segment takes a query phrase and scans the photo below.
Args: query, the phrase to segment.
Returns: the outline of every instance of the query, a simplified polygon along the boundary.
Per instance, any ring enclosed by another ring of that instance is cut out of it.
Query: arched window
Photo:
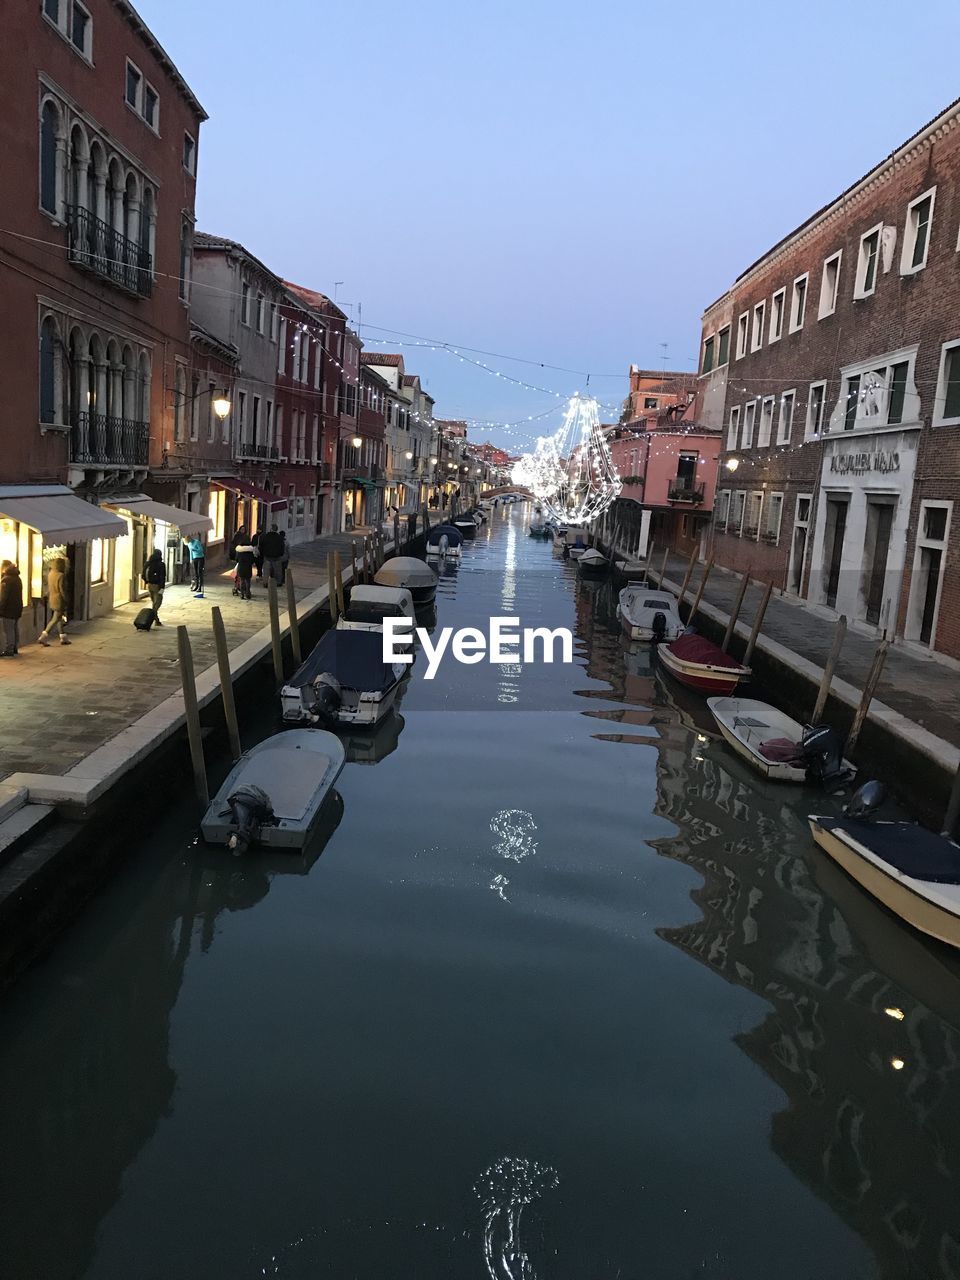
[[[45,423],[53,423],[58,420],[57,409],[57,395],[58,331],[53,317],[48,315],[42,321],[40,335],[40,422]]]
[[[58,144],[60,128],[60,114],[56,106],[50,99],[44,102],[41,114],[40,143],[40,198],[42,209],[54,216],[59,216],[59,171]]]

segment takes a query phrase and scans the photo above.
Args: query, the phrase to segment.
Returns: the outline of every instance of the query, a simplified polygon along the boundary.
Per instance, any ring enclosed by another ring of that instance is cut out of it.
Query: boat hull
[[[816,816],[810,816],[809,821],[812,835],[818,846],[854,880],[877,900],[916,929],[951,946],[960,948],[960,916],[933,902],[873,861],[865,857],[837,833],[822,827]]]
[[[650,641],[654,639],[654,633],[652,628],[631,622],[625,614],[621,613],[621,625],[623,633],[632,641]],[[665,638],[668,642],[679,637],[683,629],[682,623],[672,628],[668,626]]]
[[[725,722],[715,716],[715,721],[722,736],[729,746],[758,772],[771,780],[793,783],[804,783],[807,777],[806,770],[780,762],[769,761],[758,752],[751,750],[750,746],[742,741]]]
[[[445,549],[441,549],[441,547],[428,545],[426,548],[426,555],[427,559],[439,559],[444,558],[448,560],[456,559],[460,559],[462,555],[462,546],[449,546]]]
[[[473,520],[462,522],[454,522],[454,526],[466,540],[472,540],[476,538],[477,534],[477,525]]]
[[[344,689],[345,702],[329,719],[339,725],[368,728],[378,724],[389,714],[396,702],[400,685],[399,681],[389,689],[376,695]],[[300,691],[285,687],[281,693],[282,718],[285,724],[308,726],[320,724],[320,717],[313,715],[303,702]]]
[[[670,652],[668,646],[659,646],[658,657],[663,665],[678,682],[697,691],[719,696],[733,694],[740,682],[750,673],[747,668],[725,668],[699,663],[685,661]]]

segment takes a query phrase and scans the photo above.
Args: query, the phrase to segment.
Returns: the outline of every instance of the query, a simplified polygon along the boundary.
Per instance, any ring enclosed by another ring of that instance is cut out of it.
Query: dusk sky
[[[199,156],[198,226],[240,241],[277,273],[348,302],[369,350],[400,350],[436,398],[438,416],[514,422],[559,403],[549,394],[521,389],[445,353],[395,343],[401,332],[498,354],[476,356],[502,372],[566,395],[586,387],[586,377],[517,363],[514,356],[592,374],[589,386],[610,408],[625,395],[630,363],[662,368],[665,342],[668,368],[694,370],[702,309],[765,249],[870,168],[958,95],[956,0],[927,0],[921,7],[816,1],[789,7],[764,0],[721,6],[679,0],[654,6],[612,1],[318,4],[316,0],[138,0],[138,7],[209,113]],[[495,428],[470,430],[513,449],[559,423],[554,415],[513,434]]]

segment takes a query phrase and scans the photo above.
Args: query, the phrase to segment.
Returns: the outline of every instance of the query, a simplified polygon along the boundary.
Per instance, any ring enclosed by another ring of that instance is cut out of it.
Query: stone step
[[[40,804],[24,804],[0,822],[0,865],[4,865],[37,834],[53,820],[55,811],[53,806]]]
[[[0,824],[28,803],[28,790],[24,787],[11,785],[6,783],[0,783]]]

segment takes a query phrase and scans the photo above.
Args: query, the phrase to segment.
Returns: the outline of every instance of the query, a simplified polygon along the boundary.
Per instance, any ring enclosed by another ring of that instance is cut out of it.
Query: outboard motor
[[[799,745],[810,779],[824,785],[842,778],[845,772],[842,754],[842,743],[837,731],[827,724],[811,727],[802,737]]]
[[[342,689],[338,680],[330,672],[322,672],[313,682],[313,700],[309,710],[316,721],[329,727],[336,723],[338,713],[342,704]]]
[[[263,826],[272,824],[275,820],[271,800],[265,791],[253,784],[242,784],[227,800],[229,814],[236,829],[229,837],[228,847],[238,856],[247,850],[250,844],[257,839]]]
[[[858,789],[848,804],[844,808],[844,813],[851,818],[864,820],[870,817],[882,804],[886,798],[886,789],[882,783],[876,780],[871,780]]]
[[[659,611],[655,613],[651,623],[652,637],[652,643],[657,644],[663,642],[666,632],[667,621],[666,616],[663,612]]]

